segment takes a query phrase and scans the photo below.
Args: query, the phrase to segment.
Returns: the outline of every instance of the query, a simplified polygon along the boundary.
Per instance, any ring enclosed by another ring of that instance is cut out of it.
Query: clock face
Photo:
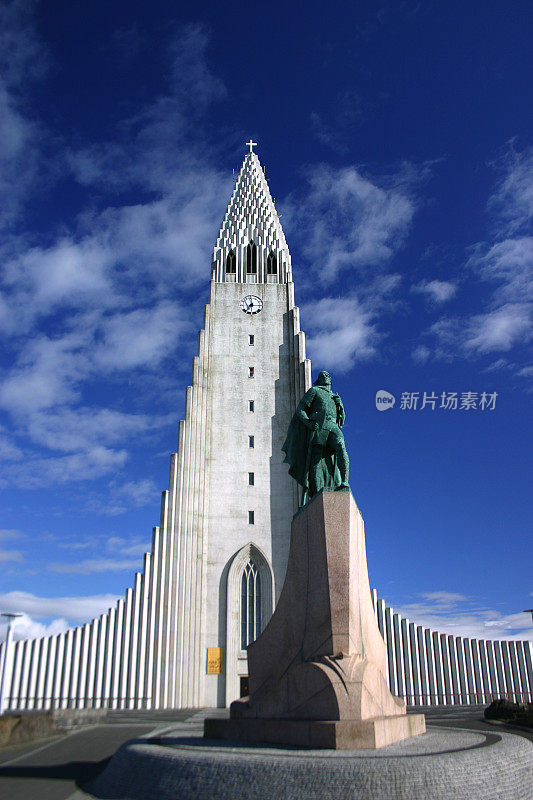
[[[263,301],[258,296],[254,295],[246,295],[241,302],[241,307],[244,312],[250,314],[257,314],[262,310],[263,306]]]

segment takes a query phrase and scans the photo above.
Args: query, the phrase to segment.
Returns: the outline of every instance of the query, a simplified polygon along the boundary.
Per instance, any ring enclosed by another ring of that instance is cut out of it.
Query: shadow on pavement
[[[0,768],[0,778],[41,779],[73,781],[79,789],[83,789],[87,783],[97,777],[105,768],[111,759],[110,757],[99,761],[73,761],[61,764],[46,766],[21,766],[16,765]]]

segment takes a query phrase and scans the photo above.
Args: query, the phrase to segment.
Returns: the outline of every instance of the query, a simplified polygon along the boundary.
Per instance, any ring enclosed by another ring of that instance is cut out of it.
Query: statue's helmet
[[[314,385],[324,385],[331,384],[331,378],[330,374],[326,371],[321,371],[318,376],[314,383]]]

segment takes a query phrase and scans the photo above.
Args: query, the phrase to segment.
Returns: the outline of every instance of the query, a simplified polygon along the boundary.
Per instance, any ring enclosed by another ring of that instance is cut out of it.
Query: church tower
[[[294,298],[290,253],[261,164],[250,143],[214,247],[209,297],[193,368],[192,384],[187,390],[185,418],[180,424],[178,452],[172,456],[169,491],[164,493],[160,528],[154,530],[153,557],[160,562],[156,619],[160,628],[155,644],[161,650],[153,656],[162,671],[159,680],[154,674],[153,697],[159,707],[225,706],[245,692],[247,673],[246,646],[257,637],[268,621],[283,584],[287,562],[291,520],[298,507],[297,484],[289,477],[281,448],[296,405],[310,384],[310,363],[305,356],[305,343]],[[209,670],[220,674],[207,674],[207,648],[220,648],[222,665]]]

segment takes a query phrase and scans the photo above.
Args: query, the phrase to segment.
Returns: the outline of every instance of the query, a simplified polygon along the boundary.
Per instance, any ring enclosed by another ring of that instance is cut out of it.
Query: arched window
[[[246,251],[246,272],[249,274],[257,274],[257,247],[254,242],[250,242],[247,246]]]
[[[260,635],[262,627],[261,608],[262,603],[261,592],[261,577],[257,568],[253,560],[249,559],[245,565],[242,573],[241,582],[241,649],[243,650]]]
[[[267,257],[267,275],[277,275],[277,259],[275,254],[272,250]]]
[[[236,255],[234,250],[230,250],[227,256],[226,261],[226,273],[231,274],[236,274]]]

